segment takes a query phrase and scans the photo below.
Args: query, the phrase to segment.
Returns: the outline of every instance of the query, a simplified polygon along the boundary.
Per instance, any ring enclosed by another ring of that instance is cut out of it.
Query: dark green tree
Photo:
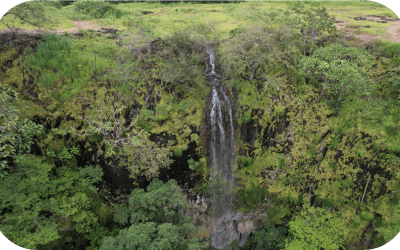
[[[244,249],[267,250],[284,249],[285,240],[287,236],[287,230],[283,227],[279,226],[275,228],[275,225],[268,220],[264,224],[263,228],[254,232],[253,233],[248,242],[244,244]]]
[[[91,195],[96,193],[97,189],[92,185],[101,179],[102,174],[99,169],[90,166],[80,169],[80,171],[64,166],[56,168],[54,164],[46,162],[44,159],[29,155],[23,160],[18,162],[11,173],[5,179],[1,181],[0,190],[0,230],[9,240],[22,247],[36,249],[44,245],[51,244],[62,237],[61,232],[74,230],[78,233],[89,233],[93,226],[97,224],[98,219],[91,209]]]
[[[169,249],[173,250],[200,249],[204,249],[209,244],[205,242],[201,243],[193,235],[196,230],[194,225],[190,223],[189,217],[183,215],[183,211],[188,208],[185,196],[175,180],[171,180],[164,184],[159,179],[154,179],[147,188],[147,193],[142,189],[134,189],[129,198],[129,206],[120,206],[115,216],[115,221],[119,222],[122,226],[130,226],[121,230],[117,237],[105,237],[99,250],[114,249],[140,249],[165,250]]]

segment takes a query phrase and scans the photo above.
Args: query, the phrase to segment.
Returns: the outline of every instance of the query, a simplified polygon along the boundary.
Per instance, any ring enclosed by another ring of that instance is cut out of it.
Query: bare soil
[[[337,19],[338,23],[335,23],[338,29],[344,31],[348,36],[352,36],[358,38],[367,43],[372,41],[376,39],[389,40],[393,42],[399,42],[400,44],[400,19],[393,19],[375,16],[361,16],[356,18],[363,18],[360,20],[368,20],[376,22],[383,22],[391,23],[391,26],[387,27],[386,30],[388,34],[386,35],[382,35],[378,36],[370,34],[357,34],[356,29],[348,28],[345,26],[350,22],[347,20],[343,20]]]

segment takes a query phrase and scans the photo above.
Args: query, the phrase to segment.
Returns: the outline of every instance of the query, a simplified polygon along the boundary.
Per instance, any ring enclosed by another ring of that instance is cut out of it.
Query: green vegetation
[[[1,133],[0,146],[0,159],[2,160],[0,163],[0,180],[9,175],[10,167],[13,163],[18,163],[25,158],[26,154],[30,152],[31,145],[33,144],[33,138],[35,134],[40,133],[43,127],[42,125],[38,125],[27,119],[23,120],[19,118],[26,108],[24,102],[20,100],[19,95],[16,91],[0,83],[0,126]]]
[[[188,249],[192,250],[199,249],[203,249],[207,247],[207,242],[199,243],[197,239],[188,237],[195,231],[195,226],[190,223],[189,217],[185,216],[182,212],[177,212],[176,209],[188,209],[186,198],[175,180],[171,180],[164,184],[159,179],[154,179],[147,188],[147,193],[142,189],[135,189],[129,197],[129,205],[119,207],[114,219],[122,225],[129,228],[122,229],[116,237],[105,237],[100,249],[146,249]]]
[[[361,14],[396,18],[392,11],[373,2],[330,2],[318,3],[259,2],[208,4],[180,3],[114,3],[98,1],[79,1],[72,3],[34,1],[15,6],[1,21],[1,29],[35,29],[41,24],[50,30],[71,28],[81,20],[92,26],[120,29],[107,34],[90,29],[61,34],[0,36],[0,229],[10,240],[26,248],[47,249],[207,249],[211,230],[188,204],[186,192],[212,193],[208,163],[208,133],[205,121],[209,88],[205,74],[208,70],[206,48],[216,51],[216,64],[234,109],[235,139],[235,189],[234,210],[244,213],[265,210],[269,217],[243,247],[249,249],[364,249],[383,245],[398,234],[400,213],[400,47],[399,43],[377,40],[367,43],[348,37],[334,26],[334,20],[349,20],[348,26],[370,34],[383,34],[390,24],[353,20]],[[238,240],[231,243],[232,248],[239,249]],[[370,29],[362,28],[368,22]]]
[[[343,237],[349,230],[344,226],[344,222],[326,209],[316,208],[310,207],[307,202],[304,209],[294,218],[294,220],[289,222],[289,232],[293,235],[293,239],[286,240],[285,245],[285,249],[320,249],[320,248],[332,250],[340,249],[343,244]]]
[[[280,249],[284,249],[285,241],[287,237],[287,230],[283,227],[280,226],[276,227],[270,221],[266,220],[262,229],[255,231],[253,235],[251,236],[249,242],[244,243],[244,249],[257,249],[255,250],[261,249],[265,250]]]

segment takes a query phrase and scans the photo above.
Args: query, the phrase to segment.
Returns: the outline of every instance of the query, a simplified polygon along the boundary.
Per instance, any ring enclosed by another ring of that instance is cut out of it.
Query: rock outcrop
[[[209,237],[214,239],[214,242],[219,242],[221,243],[212,245],[212,249],[223,249],[227,242],[231,243],[235,240],[239,242],[239,247],[242,247],[249,239],[252,233],[253,232],[263,227],[267,215],[266,211],[261,209],[245,214],[241,211],[235,211],[231,213],[227,213],[219,218],[212,218],[211,213],[211,199],[206,195],[195,193],[191,190],[186,190],[188,197],[188,202],[192,204],[195,208],[189,215],[192,219],[192,223],[198,226],[204,226],[204,231],[202,234],[202,239],[205,239]],[[225,228],[223,231],[219,230],[219,228]]]

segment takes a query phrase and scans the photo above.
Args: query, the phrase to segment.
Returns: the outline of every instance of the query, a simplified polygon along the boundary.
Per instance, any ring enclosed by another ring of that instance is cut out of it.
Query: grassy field
[[[184,29],[199,23],[214,26],[222,37],[228,37],[229,31],[238,27],[248,25],[256,20],[258,15],[266,14],[270,20],[259,18],[261,21],[270,22],[271,26],[279,25],[281,20],[284,16],[283,10],[287,9],[290,3],[282,1],[270,1],[266,2],[252,2],[208,4],[172,2],[167,4],[146,2],[142,3],[126,3],[114,5],[117,12],[108,13],[101,18],[97,18],[89,14],[77,11],[76,5],[72,5],[61,7],[54,3],[46,3],[46,12],[56,23],[45,27],[52,30],[66,30],[75,27],[73,21],[90,21],[94,26],[103,27],[116,28],[122,30],[127,29],[127,23],[128,23],[139,16],[152,27],[155,36],[164,37],[169,35],[175,31]],[[398,19],[394,12],[383,5],[373,2],[347,1],[326,1],[318,3],[327,9],[327,12],[338,20],[344,20],[349,21],[346,27],[356,29],[358,33],[362,33],[376,35],[387,35],[386,28],[391,26],[391,23],[379,23],[367,21],[355,21],[354,17],[369,15],[385,16],[389,18]],[[22,23],[16,18],[7,15],[3,20],[11,23],[16,27],[22,28],[30,30],[35,28],[26,23]],[[8,29],[5,25],[0,22],[0,29]],[[142,16],[140,12],[154,12],[147,15]],[[371,28],[362,28],[368,24]]]

